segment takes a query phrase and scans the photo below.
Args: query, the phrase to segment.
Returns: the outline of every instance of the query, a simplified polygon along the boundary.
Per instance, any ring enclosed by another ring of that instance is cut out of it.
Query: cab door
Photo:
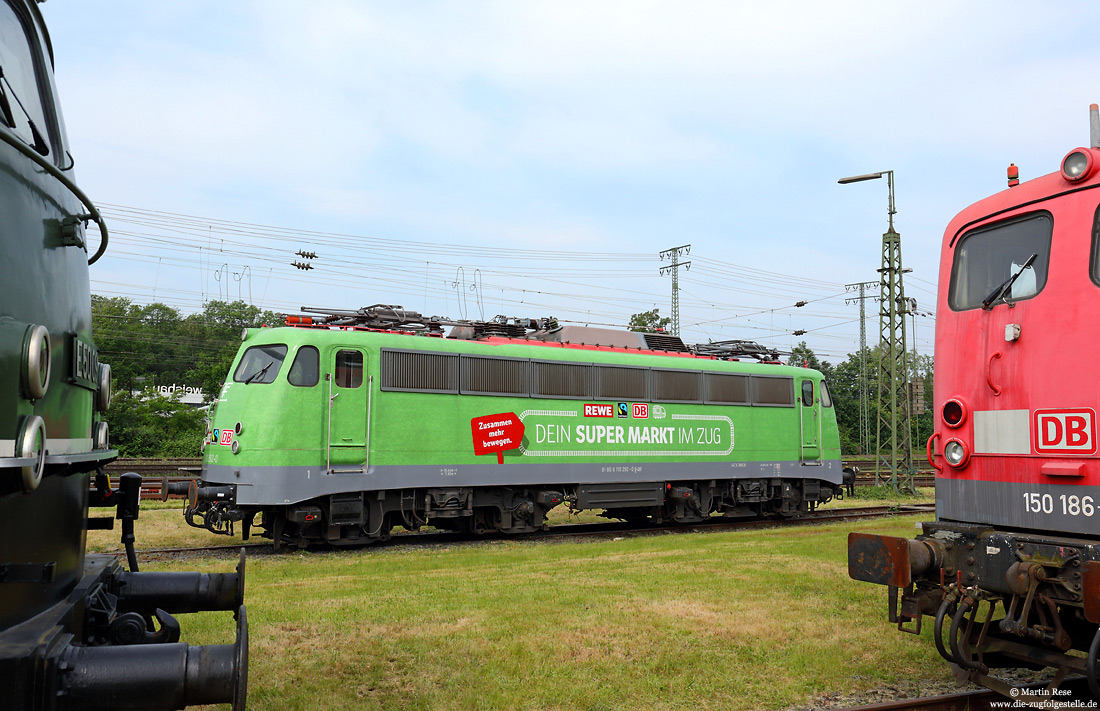
[[[821,465],[821,419],[819,407],[820,398],[817,393],[817,387],[812,379],[802,379],[800,386],[800,397],[799,401],[801,436],[801,460],[803,465]]]
[[[366,460],[366,446],[368,387],[363,376],[366,371],[366,354],[362,349],[351,347],[338,347],[330,354],[329,373],[325,375],[329,383],[328,430],[329,470],[334,472],[352,470],[361,472]],[[356,465],[353,469],[346,465]]]

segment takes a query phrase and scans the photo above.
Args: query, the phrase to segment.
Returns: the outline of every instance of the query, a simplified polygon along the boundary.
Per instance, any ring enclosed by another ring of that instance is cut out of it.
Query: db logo
[[[640,403],[633,403],[633,418],[638,419],[648,419],[648,404]]]
[[[234,430],[230,429],[222,429],[220,435],[220,445],[231,445],[233,441]]]
[[[1035,410],[1034,415],[1034,439],[1036,451],[1040,453],[1076,453],[1083,454],[1092,453],[1095,449],[1095,415],[1092,409],[1085,408],[1062,410]]]

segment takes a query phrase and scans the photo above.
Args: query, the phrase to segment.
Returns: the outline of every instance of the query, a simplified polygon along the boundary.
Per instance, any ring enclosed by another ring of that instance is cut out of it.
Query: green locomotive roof
[[[461,353],[582,363],[630,365],[653,368],[732,372],[794,376],[812,373],[820,379],[820,373],[815,370],[776,363],[722,359],[687,353],[527,339],[492,337],[480,340],[453,338],[367,329],[288,326],[247,329],[244,339],[245,346],[276,343],[291,346],[331,344],[360,345],[364,347],[435,352]]]

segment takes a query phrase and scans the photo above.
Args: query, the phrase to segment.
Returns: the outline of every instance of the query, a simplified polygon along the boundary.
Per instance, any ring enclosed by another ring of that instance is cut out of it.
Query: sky
[[[160,301],[192,314],[210,299],[242,299],[267,310],[296,313],[303,306],[351,309],[382,302],[449,318],[554,317],[566,322],[625,326],[632,314],[655,308],[671,316],[672,279],[658,253],[688,244],[678,269],[680,334],[689,343],[744,338],[787,351],[801,340],[834,364],[860,348],[860,312],[844,285],[878,281],[888,204],[887,180],[839,185],[844,176],[893,170],[907,296],[917,299],[916,347],[931,355],[940,244],[946,224],[964,206],[1006,187],[1006,166],[1018,164],[1023,181],[1056,170],[1067,151],[1088,142],[1088,105],[1100,100],[1100,44],[1094,41],[1100,5],[1092,2],[743,2],[571,1],[355,2],[50,0],[41,6],[55,48],[55,71],[78,182],[105,215],[111,236],[107,254],[91,268],[92,292],[145,303]],[[867,300],[867,344],[878,342],[878,305]]]

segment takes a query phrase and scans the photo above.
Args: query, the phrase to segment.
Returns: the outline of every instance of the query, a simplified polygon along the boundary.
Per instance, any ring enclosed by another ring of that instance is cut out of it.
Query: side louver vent
[[[647,333],[643,336],[649,349],[656,350],[679,352],[688,352],[689,350],[682,340],[677,336],[665,334],[655,334]]]

